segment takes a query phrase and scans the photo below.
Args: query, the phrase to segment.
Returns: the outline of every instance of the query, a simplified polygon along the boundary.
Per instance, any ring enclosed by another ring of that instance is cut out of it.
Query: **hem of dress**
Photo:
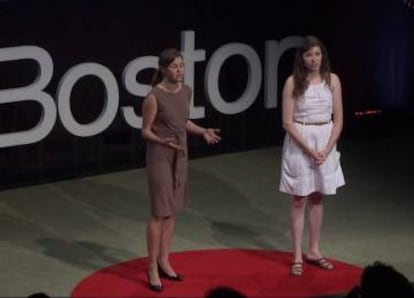
[[[290,191],[284,190],[283,190],[279,188],[279,192],[293,196],[307,197],[313,193],[317,192],[322,194],[324,196],[335,196],[337,193],[337,189],[345,185],[346,184],[341,184],[343,185],[338,185],[334,191],[332,192],[324,192],[320,190],[316,189],[312,191],[305,193],[307,194],[288,192]]]

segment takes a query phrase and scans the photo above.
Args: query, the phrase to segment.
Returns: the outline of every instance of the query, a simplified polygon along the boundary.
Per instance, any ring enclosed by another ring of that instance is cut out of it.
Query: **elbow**
[[[289,131],[290,127],[291,129],[292,123],[288,121],[283,121],[282,124],[282,126],[285,131]]]
[[[191,131],[191,124],[190,120],[188,120],[185,125],[185,128],[187,132]]]
[[[141,132],[141,136],[144,140],[148,140],[148,131],[146,129],[142,129]]]
[[[341,119],[338,119],[334,120],[334,126],[336,129],[337,130],[340,132],[342,131],[343,127],[343,120]]]

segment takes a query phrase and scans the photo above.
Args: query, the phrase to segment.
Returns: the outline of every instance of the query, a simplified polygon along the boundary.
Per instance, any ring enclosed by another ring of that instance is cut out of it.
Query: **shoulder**
[[[145,97],[146,98],[150,97],[151,96],[155,96],[156,92],[157,94],[157,89],[160,89],[157,86],[159,85],[153,85],[155,86],[151,86],[151,88]]]
[[[145,104],[155,104],[157,103],[157,99],[156,92],[154,92],[154,87],[148,94],[145,98],[144,101]]]
[[[342,94],[342,90],[341,83],[339,77],[335,73],[331,73],[330,76],[330,84],[329,88],[333,94],[334,96],[335,94],[334,98],[336,98]]]
[[[151,93],[149,93],[145,98],[142,105],[143,114],[147,115],[152,113],[156,113],[156,112],[158,109],[158,104],[155,96]]]
[[[286,91],[290,91],[288,90],[292,91],[294,88],[294,80],[293,75],[290,75],[286,80],[284,86],[284,90]]]
[[[331,86],[333,87],[338,86],[340,86],[340,80],[338,75],[334,73],[330,73]]]
[[[151,95],[155,96],[161,91],[161,87],[160,89],[159,84],[158,84],[154,86],[152,86],[152,87],[148,94],[148,96]]]
[[[291,75],[286,79],[285,83],[285,87],[288,87],[293,88],[294,84],[294,80],[293,75]]]
[[[191,87],[183,83],[182,88],[183,91],[186,96],[186,98],[187,96],[189,100],[191,100],[192,92],[192,91]]]
[[[192,91],[191,87],[183,83],[182,87],[185,92],[189,93],[193,92]]]

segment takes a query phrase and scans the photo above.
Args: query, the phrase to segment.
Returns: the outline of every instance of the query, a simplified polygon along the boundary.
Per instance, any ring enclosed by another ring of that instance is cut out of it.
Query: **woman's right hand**
[[[160,140],[160,143],[164,145],[172,148],[178,150],[184,150],[184,147],[180,145],[175,142],[176,141],[175,138],[169,137],[165,138],[161,138]]]

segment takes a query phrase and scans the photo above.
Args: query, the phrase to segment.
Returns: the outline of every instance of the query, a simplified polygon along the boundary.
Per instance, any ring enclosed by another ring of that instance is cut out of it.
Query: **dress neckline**
[[[166,93],[172,94],[176,94],[180,92],[182,90],[183,86],[183,85],[181,82],[180,84],[177,88],[176,90],[169,90],[159,84],[157,86],[160,90]]]
[[[315,83],[313,84],[309,83],[309,86],[322,86],[326,84],[326,82],[324,81],[319,82],[321,83]]]

